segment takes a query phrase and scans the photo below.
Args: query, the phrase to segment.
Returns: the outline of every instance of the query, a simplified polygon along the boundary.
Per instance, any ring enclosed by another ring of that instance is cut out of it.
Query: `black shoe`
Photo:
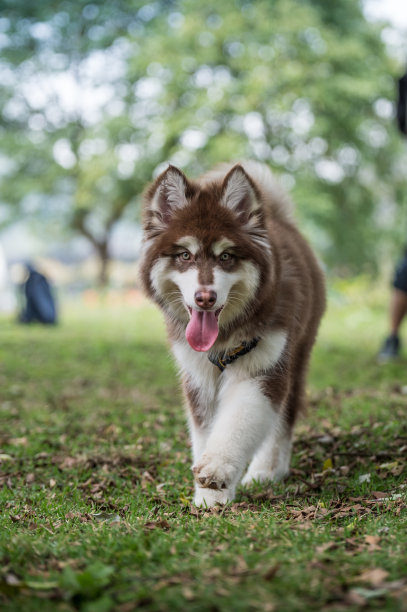
[[[399,357],[401,344],[398,335],[389,335],[384,342],[377,356],[377,361],[380,363],[385,363],[389,361],[397,359]]]

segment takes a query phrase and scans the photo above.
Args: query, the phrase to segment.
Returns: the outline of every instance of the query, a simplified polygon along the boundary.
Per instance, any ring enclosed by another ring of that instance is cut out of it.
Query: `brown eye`
[[[227,252],[223,252],[220,256],[220,260],[224,262],[227,261],[231,260],[232,256],[232,255]]]
[[[187,251],[184,252],[179,254],[178,256],[181,260],[186,261],[190,260],[191,258],[191,254]]]

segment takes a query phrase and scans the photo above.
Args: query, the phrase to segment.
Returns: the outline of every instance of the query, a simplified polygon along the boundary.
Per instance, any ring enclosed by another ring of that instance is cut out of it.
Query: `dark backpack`
[[[26,307],[23,311],[20,317],[20,321],[24,323],[30,323],[35,321],[47,324],[55,324],[57,319],[56,314],[56,308],[54,299],[52,295],[50,286],[46,278],[41,274],[32,268],[29,268],[29,276],[24,285],[24,289],[26,301]]]
[[[398,126],[401,132],[405,135],[407,135],[407,73],[401,77],[398,82],[398,95],[397,114],[397,118]]]

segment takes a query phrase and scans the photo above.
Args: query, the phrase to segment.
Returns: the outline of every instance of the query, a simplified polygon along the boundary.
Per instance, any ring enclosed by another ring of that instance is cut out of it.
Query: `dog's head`
[[[208,351],[216,341],[220,328],[228,326],[242,317],[257,297],[260,284],[270,266],[271,248],[264,226],[262,205],[256,186],[240,165],[235,165],[222,180],[201,184],[189,182],[181,171],[171,165],[146,192],[144,216],[144,228],[145,236],[141,269],[143,282],[147,291],[174,321],[186,327],[186,337],[192,348],[198,351]]]

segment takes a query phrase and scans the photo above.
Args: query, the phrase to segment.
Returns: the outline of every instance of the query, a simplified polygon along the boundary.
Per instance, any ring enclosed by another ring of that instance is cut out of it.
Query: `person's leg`
[[[390,306],[390,326],[391,334],[398,337],[399,330],[402,322],[407,312],[407,293],[399,289],[394,288],[391,295]]]
[[[382,363],[398,357],[400,352],[400,342],[399,333],[402,322],[407,312],[407,254],[405,254],[403,259],[399,263],[396,269],[390,301],[389,316],[389,326],[390,334],[385,340],[377,356],[378,361]]]

